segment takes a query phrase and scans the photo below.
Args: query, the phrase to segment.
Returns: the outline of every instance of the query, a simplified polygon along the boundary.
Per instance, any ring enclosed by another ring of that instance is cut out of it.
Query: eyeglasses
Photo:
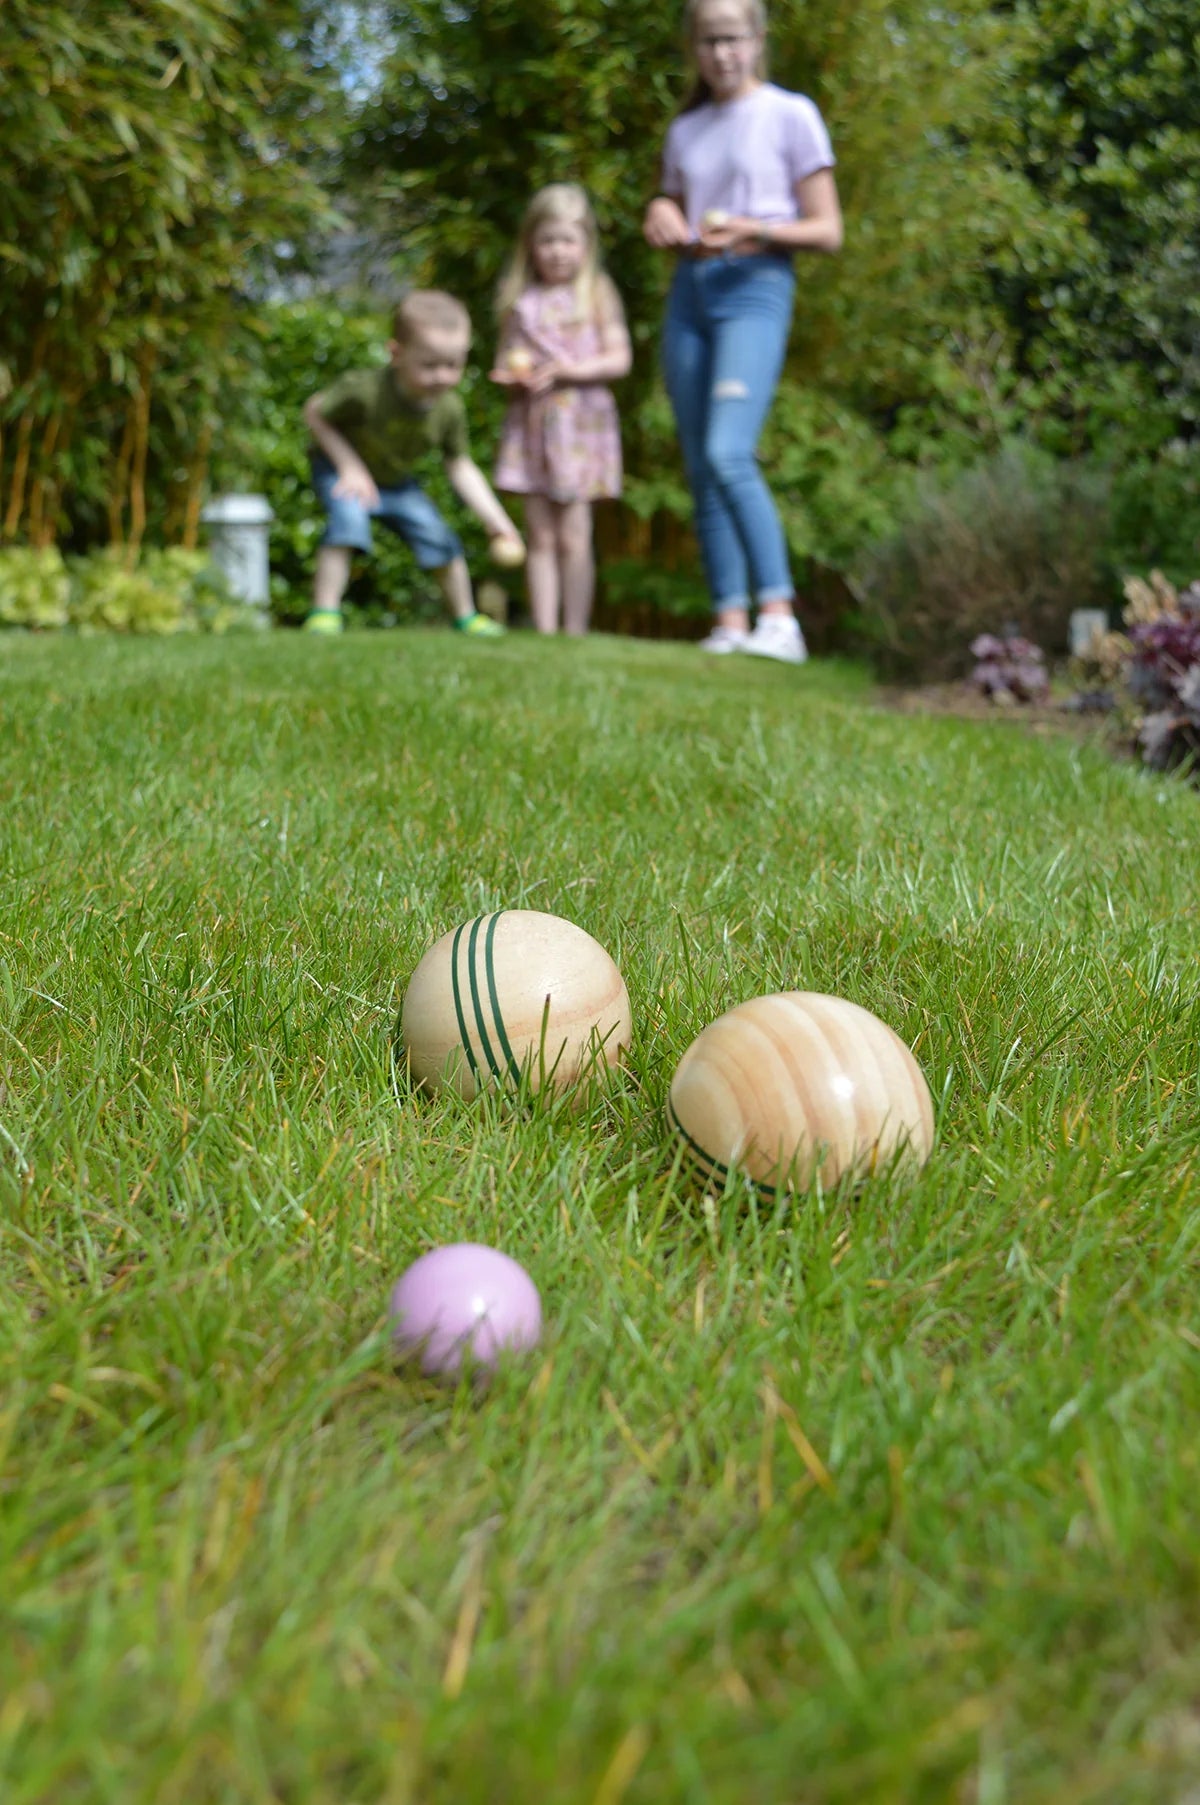
[[[735,48],[754,39],[757,34],[747,31],[737,33],[699,37],[696,47],[707,52],[712,52],[724,48]]]

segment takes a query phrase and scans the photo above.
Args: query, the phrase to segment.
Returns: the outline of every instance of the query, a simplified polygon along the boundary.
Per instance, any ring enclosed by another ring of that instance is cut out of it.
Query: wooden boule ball
[[[489,543],[489,552],[494,563],[504,568],[516,568],[524,563],[526,555],[524,544],[520,539],[506,534],[493,536]]]
[[[399,1021],[399,1038],[412,1080],[431,1089],[451,1088],[469,1100],[488,1087],[566,1090],[583,1080],[600,1077],[619,1063],[632,1038],[630,1000],[619,970],[605,949],[579,926],[555,915],[529,910],[503,910],[476,918],[447,933],[425,953],[408,984]]]
[[[806,1188],[817,1174],[827,1187],[847,1175],[863,1178],[902,1152],[915,1169],[926,1161],[932,1145],[934,1124],[931,1094],[919,1066],[900,1036],[867,1009],[842,998],[808,992],[790,992],[756,998],[734,1007],[705,1028],[682,1056],[669,1089],[668,1116],[691,1161],[704,1177],[721,1181],[735,1165],[763,1191]]]
[[[506,364],[508,369],[514,374],[525,375],[531,373],[535,365],[535,361],[532,351],[525,347],[518,346],[513,348],[507,353]]]

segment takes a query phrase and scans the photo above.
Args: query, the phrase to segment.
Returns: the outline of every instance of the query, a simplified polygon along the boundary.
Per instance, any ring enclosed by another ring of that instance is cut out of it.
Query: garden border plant
[[[1075,661],[1074,675],[1082,693],[1109,694],[1128,739],[1137,746],[1146,764],[1157,771],[1184,768],[1194,772],[1200,757],[1200,580],[1178,590],[1158,568],[1147,578],[1128,576],[1125,582],[1124,631],[1099,635],[1085,654]]]
[[[206,552],[180,548],[146,549],[135,560],[122,548],[110,548],[83,557],[65,558],[56,547],[0,549],[0,629],[34,631],[73,630],[85,635],[101,633],[167,635],[183,632],[219,633],[259,624],[259,612],[238,601]]]

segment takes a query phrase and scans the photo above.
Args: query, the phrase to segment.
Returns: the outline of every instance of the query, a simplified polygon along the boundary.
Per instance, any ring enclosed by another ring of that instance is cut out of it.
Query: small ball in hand
[[[528,375],[534,368],[534,359],[532,354],[527,348],[517,347],[508,352],[506,361],[507,367],[514,375]]]
[[[501,567],[514,568],[522,565],[525,559],[525,547],[519,538],[501,534],[492,538],[489,545],[490,556],[493,562]]]
[[[723,209],[709,209],[704,214],[701,221],[703,230],[718,230],[724,228],[729,222],[729,214]]]

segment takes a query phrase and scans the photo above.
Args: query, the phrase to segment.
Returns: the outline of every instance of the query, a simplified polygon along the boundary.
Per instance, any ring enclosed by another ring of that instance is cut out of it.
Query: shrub
[[[1116,587],[1106,553],[1108,482],[1101,473],[1078,465],[1060,464],[1027,447],[1011,445],[946,486],[927,480],[919,484],[908,520],[861,564],[856,576],[861,602],[859,625],[868,650],[891,676],[932,680],[964,675],[970,642],[997,623],[1055,653],[1066,649],[1069,616],[1076,607],[1107,608]]]
[[[123,550],[113,548],[65,563],[58,551],[17,548],[0,551],[0,625],[37,631],[69,627],[83,633],[171,634],[186,631],[223,632],[258,620],[255,612],[236,601],[205,554],[177,548],[145,551],[136,565],[130,568]]]
[[[183,598],[177,589],[157,586],[142,567],[129,568],[119,550],[107,550],[75,563],[70,608],[70,621],[81,633],[118,632],[149,634],[171,634],[179,631],[184,619]]]
[[[658,565],[652,557],[603,558],[600,566],[594,624],[598,630],[639,637],[675,639],[699,638],[711,623],[711,602],[698,568],[670,569]]]
[[[1112,546],[1114,567],[1122,571],[1154,565],[1173,581],[1183,583],[1200,567],[1200,445],[1176,440],[1155,457],[1135,456],[1114,472],[1112,490]]]
[[[605,560],[602,569],[604,599],[613,608],[630,608],[645,605],[660,613],[700,618],[707,622],[711,616],[712,606],[701,576],[694,570],[671,570],[658,567],[652,562],[630,557]]]
[[[245,604],[231,592],[225,578],[204,551],[189,551],[179,547],[148,549],[142,552],[138,568],[158,589],[178,596],[181,616],[180,630],[220,633],[241,628],[255,628],[261,625],[262,617],[257,607]]]
[[[1032,642],[1017,635],[998,636],[984,633],[971,643],[970,652],[977,661],[969,681],[992,700],[1004,702],[1023,702],[1036,700],[1045,695],[1049,686],[1043,651]]]
[[[0,626],[50,630],[65,625],[68,617],[69,578],[62,556],[56,548],[35,549],[18,547],[0,552]]]
[[[1148,582],[1135,578],[1127,579],[1125,619],[1130,649],[1125,672],[1128,688],[1142,713],[1137,725],[1137,738],[1147,764],[1162,770],[1200,757],[1200,582],[1178,593],[1157,570]]]

